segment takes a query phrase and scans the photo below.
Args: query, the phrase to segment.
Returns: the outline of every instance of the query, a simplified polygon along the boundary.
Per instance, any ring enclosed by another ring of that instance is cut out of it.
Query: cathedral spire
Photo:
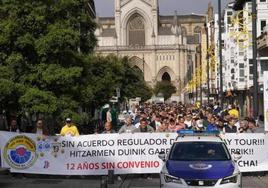
[[[181,28],[180,23],[178,26],[178,20],[177,11],[174,12],[173,25],[172,29],[174,34],[174,35],[178,36],[181,35]]]
[[[121,2],[121,0],[115,0],[115,10],[118,11],[120,10]]]
[[[158,7],[158,0],[153,0],[153,8],[157,9]]]
[[[155,32],[153,27],[152,33],[152,37],[155,38],[156,37]]]
[[[174,15],[173,21],[173,25],[174,27],[178,25],[178,19],[177,14],[177,10],[175,10]]]

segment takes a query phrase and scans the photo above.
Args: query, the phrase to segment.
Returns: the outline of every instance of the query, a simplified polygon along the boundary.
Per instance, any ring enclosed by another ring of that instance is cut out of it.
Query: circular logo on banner
[[[37,158],[35,142],[31,139],[26,136],[22,135],[20,135],[10,139],[5,146],[4,151],[4,157],[6,161],[12,168],[19,169],[26,169],[32,166],[35,162]]]

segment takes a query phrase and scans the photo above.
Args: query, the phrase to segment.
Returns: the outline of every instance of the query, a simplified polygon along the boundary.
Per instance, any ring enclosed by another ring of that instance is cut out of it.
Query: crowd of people
[[[227,109],[222,109],[217,105],[211,105],[199,107],[193,106],[186,106],[181,103],[163,104],[157,104],[143,103],[145,104],[133,106],[130,110],[122,112],[120,120],[121,120],[120,126],[113,124],[110,110],[107,111],[103,126],[95,130],[95,134],[120,133],[153,132],[176,132],[184,129],[201,131],[205,130],[212,131],[217,130],[223,133],[257,133],[264,132],[263,124],[254,120],[255,119],[249,117],[241,118],[239,111],[235,105],[229,105]],[[59,135],[64,136],[79,136],[79,128],[73,123],[71,118],[66,118],[65,124],[61,129]],[[42,119],[38,119],[35,126],[31,132],[45,135],[49,135],[49,132]],[[18,126],[16,119],[12,119],[8,128],[8,131],[13,132],[21,132]]]
[[[154,132],[163,133],[169,133],[176,132],[180,130],[190,130],[205,131],[203,130],[213,131],[217,130],[223,133],[259,133],[264,132],[263,124],[254,120],[255,119],[249,117],[241,118],[239,110],[233,105],[229,105],[227,109],[222,109],[217,105],[211,105],[199,107],[191,105],[192,106],[186,106],[180,103],[172,104],[154,104],[147,103],[140,105],[136,105],[129,110],[122,113],[120,117],[121,123],[118,124],[122,126],[113,125],[110,108],[107,112],[101,129],[95,129],[95,134],[110,134],[115,133],[119,134],[128,133]],[[71,118],[66,118],[65,123],[58,135],[61,136],[79,136],[79,129],[72,120]],[[37,134],[49,136],[49,132],[42,119],[37,119],[35,126],[31,132]],[[16,119],[12,119],[7,130],[7,131],[20,133],[21,131]],[[152,178],[151,174],[142,174],[145,178],[150,179]],[[119,181],[122,176],[118,176]]]
[[[221,109],[218,104],[200,107],[193,106],[186,106],[180,103],[178,104],[145,104],[141,106],[137,106],[130,111],[124,113],[126,123],[119,129],[118,133],[131,132],[175,132],[182,129],[191,130],[203,131],[204,130],[212,131],[217,130],[223,133],[257,133],[264,132],[263,124],[261,122],[257,122],[252,118],[248,117],[242,118],[240,117],[240,113],[235,105],[230,105],[225,109]]]

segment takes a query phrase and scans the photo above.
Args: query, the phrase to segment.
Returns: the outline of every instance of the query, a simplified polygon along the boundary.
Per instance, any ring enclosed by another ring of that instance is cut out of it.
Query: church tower
[[[194,57],[206,57],[197,53],[197,46],[205,47],[200,39],[200,33],[206,22],[206,17],[197,15],[178,15],[175,11],[175,15],[159,15],[159,0],[114,0],[114,17],[105,17],[96,19],[99,27],[95,32],[98,39],[98,45],[95,50],[97,54],[101,54],[105,56],[109,54],[115,54],[119,56],[128,56],[130,65],[139,69],[143,72],[144,79],[150,86],[154,87],[157,82],[168,81],[172,83],[178,90],[177,94],[180,96],[182,101],[184,97],[188,100],[190,92],[186,87],[187,82],[191,80],[195,71],[196,62],[206,62]],[[199,50],[202,52],[205,50]]]
[[[118,34],[117,43],[118,45],[127,46],[136,46],[153,45],[155,42],[155,38],[158,34],[158,10],[159,12],[158,4],[158,0],[115,0],[115,25],[117,36]]]

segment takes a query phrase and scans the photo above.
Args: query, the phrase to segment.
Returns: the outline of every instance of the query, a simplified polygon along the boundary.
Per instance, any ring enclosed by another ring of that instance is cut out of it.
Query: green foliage
[[[173,93],[174,94],[176,91],[176,87],[174,85],[173,86],[171,82],[167,81],[161,81],[163,82],[158,82],[155,87],[154,90],[154,94],[157,95],[160,93],[162,93],[164,97],[165,100],[171,97]]]
[[[151,97],[152,91],[146,84],[141,73],[135,70],[129,66],[127,58],[118,58],[114,56],[103,57],[92,55],[93,50],[96,44],[96,40],[94,33],[96,26],[92,18],[87,15],[85,11],[87,0],[31,0],[25,1],[5,0],[0,2],[0,111],[4,110],[12,113],[19,114],[44,115],[55,120],[60,124],[67,117],[71,117],[75,122],[83,124],[89,122],[90,115],[93,114],[95,108],[101,107],[114,95],[117,87],[121,87],[121,98],[130,98],[138,96],[145,100]]]
[[[85,82],[81,81],[83,79],[82,74],[84,70],[84,55],[92,53],[96,43],[94,32],[96,25],[93,20],[86,12],[86,4],[88,0],[44,0],[36,1],[32,0],[24,1],[5,0],[0,2],[0,85],[1,103],[0,110],[14,111],[18,114],[25,112],[32,114],[39,114],[52,115],[55,117],[63,117],[66,110],[73,114],[78,114],[78,109],[82,102],[80,98],[80,89],[84,87]],[[87,99],[92,101],[92,98]]]
[[[40,114],[38,113],[45,114],[50,114],[54,113],[57,109],[57,99],[53,94],[52,92],[42,91],[36,88],[31,88],[27,90],[24,95],[21,96],[19,102],[21,104],[23,111],[28,112],[32,114]]]
[[[146,101],[152,97],[152,90],[147,84],[144,80],[142,71],[139,70],[134,67],[131,67],[127,58],[123,58],[125,59],[122,59],[125,70],[125,74],[123,80],[122,78],[121,90],[122,96],[129,98],[141,97],[142,101]]]
[[[13,81],[5,79],[0,79],[0,108],[1,110],[5,109],[9,109],[10,112],[15,112],[19,110],[18,103],[18,99],[24,92],[25,89],[24,89],[23,85],[22,85],[18,83],[14,83]]]
[[[86,80],[87,86],[81,89],[83,103],[89,106],[100,107],[107,103],[111,97],[116,95],[115,91],[118,86],[121,91],[121,99],[127,98],[131,98],[139,96],[145,101],[152,97],[152,91],[147,85],[143,78],[143,74],[141,72],[137,72],[134,68],[130,67],[129,63],[128,58],[118,58],[115,56],[111,55],[106,57],[96,56],[88,56],[86,60],[86,68],[84,69],[83,76],[88,77],[87,82]]]

